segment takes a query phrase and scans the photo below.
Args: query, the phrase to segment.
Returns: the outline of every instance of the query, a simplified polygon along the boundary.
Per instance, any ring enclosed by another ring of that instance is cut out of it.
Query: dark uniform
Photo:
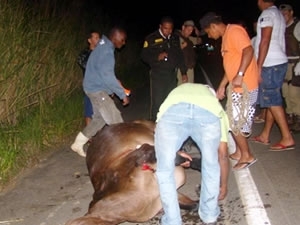
[[[149,65],[151,70],[150,71],[151,110],[150,120],[156,121],[156,115],[158,111],[161,104],[165,99],[172,89],[173,90],[177,85],[177,69],[179,68],[182,74],[186,76],[187,69],[184,62],[184,58],[183,53],[180,47],[179,35],[172,34],[167,38],[161,35],[161,33],[157,30],[151,34],[146,37],[142,51],[141,57],[143,61]],[[158,60],[158,55],[163,52],[168,52],[168,57],[164,60]]]
[[[78,56],[77,58],[77,62],[78,64],[82,70],[83,74],[83,76],[86,68],[86,65],[90,54],[92,50],[89,49],[89,48],[85,48],[87,49],[82,50]]]
[[[78,56],[77,58],[77,62],[80,67],[82,69],[83,77],[85,72],[87,62],[91,52],[93,51],[87,47],[86,49],[82,50]],[[93,112],[92,105],[90,100],[86,94],[84,94],[84,116],[90,118],[92,118]]]
[[[285,34],[286,49],[286,53],[288,58],[288,69],[285,78],[283,86],[282,85],[283,96],[285,100],[286,106],[285,110],[288,115],[288,121],[290,128],[293,132],[300,132],[300,104],[299,100],[300,88],[300,76],[296,76],[294,72],[294,68],[300,61],[300,48],[299,41],[295,35],[295,30],[297,25],[300,21],[296,18],[294,18],[294,22],[288,26],[287,26]]]
[[[182,35],[180,30],[177,30],[176,33],[180,37],[180,41],[183,42],[185,42],[187,44],[185,48],[182,49],[185,61],[185,63],[188,69],[191,69],[195,67],[196,63],[197,56],[195,51],[194,46],[195,44],[189,39],[191,38],[187,38]]]

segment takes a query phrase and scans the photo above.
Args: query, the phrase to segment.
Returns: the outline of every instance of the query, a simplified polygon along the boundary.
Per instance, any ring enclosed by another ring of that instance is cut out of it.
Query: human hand
[[[177,153],[182,157],[188,160],[186,160],[186,161],[180,164],[181,166],[186,167],[190,167],[190,161],[192,161],[192,159],[190,155],[183,151],[178,151]]]
[[[300,62],[298,62],[295,67],[294,70],[295,76],[300,76]]]
[[[232,83],[233,87],[242,87],[243,77],[244,76],[239,76],[237,75],[233,78]]]
[[[168,58],[168,53],[166,52],[161,52],[158,56],[158,61],[160,61],[164,60]]]
[[[196,45],[200,45],[202,42],[202,38],[201,37],[197,37]]]
[[[216,96],[219,100],[223,100],[225,97],[225,87],[219,87],[216,92]]]
[[[182,75],[182,83],[187,83],[188,81],[188,76],[186,75]]]
[[[190,155],[183,151],[178,151],[177,153],[182,157],[188,159],[190,161],[192,161],[192,157]]]
[[[198,38],[201,34],[201,32],[195,25],[194,30],[196,35]]]
[[[219,194],[218,199],[219,200],[224,200],[227,194],[227,187],[222,187],[221,185]]]
[[[123,106],[124,106],[128,105],[130,101],[128,96],[126,96],[123,100]]]
[[[181,49],[185,49],[183,48],[187,47],[187,42],[185,41],[184,40],[181,44]]]

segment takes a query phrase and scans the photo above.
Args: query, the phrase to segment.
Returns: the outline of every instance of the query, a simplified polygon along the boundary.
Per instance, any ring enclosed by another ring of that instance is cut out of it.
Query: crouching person
[[[174,162],[177,152],[188,137],[192,138],[198,146],[201,152],[202,163],[201,164],[201,188],[198,213],[204,224],[217,224],[217,219],[220,213],[220,209],[218,203],[220,193],[226,194],[227,188],[227,180],[228,168],[224,168],[220,170],[220,165],[226,165],[223,160],[228,160],[226,152],[229,127],[228,119],[226,113],[216,97],[213,90],[206,85],[193,83],[185,83],[175,88],[168,96],[160,107],[157,117],[154,140],[157,162],[157,176],[160,194],[164,211],[161,221],[162,225],[181,225],[182,221],[178,204],[176,186],[174,174]],[[220,180],[226,180],[224,186],[220,188]],[[222,153],[223,157],[219,157],[219,152]],[[221,172],[223,177],[221,179]]]

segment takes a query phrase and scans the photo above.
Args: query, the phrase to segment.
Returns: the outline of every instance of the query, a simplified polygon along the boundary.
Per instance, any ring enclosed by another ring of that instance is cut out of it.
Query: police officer
[[[185,66],[183,53],[180,46],[179,36],[173,33],[174,23],[171,17],[163,17],[160,22],[159,29],[149,35],[145,39],[144,44],[141,55],[142,59],[145,63],[149,65],[150,69],[150,84],[151,106],[150,119],[154,121],[156,120],[156,115],[161,104],[165,99],[171,90],[173,90],[177,85],[177,69],[180,69],[182,76],[182,81],[183,83],[188,81],[188,78],[186,74],[187,70],[186,66]]]
[[[189,70],[187,70],[188,82],[193,83],[194,83],[194,68],[196,64],[197,57],[196,52],[194,46],[197,45],[201,44],[202,41],[200,37],[200,32],[195,25],[193,20],[188,20],[183,23],[181,30],[178,30],[174,32],[179,35],[180,39],[180,45],[184,55],[185,63],[188,69]],[[182,82],[181,76],[181,72],[179,69],[177,75],[178,80],[178,84],[179,86]],[[197,37],[191,36],[194,31],[197,36]]]
[[[293,132],[300,132],[300,103],[299,99],[300,93],[300,35],[300,21],[294,16],[294,12],[292,6],[287,4],[281,4],[279,7],[286,21],[286,25],[287,25],[285,34],[286,44],[286,52],[288,59],[288,67],[284,82],[282,88],[283,97],[284,97],[286,105],[285,111],[286,111],[288,123],[290,128]]]

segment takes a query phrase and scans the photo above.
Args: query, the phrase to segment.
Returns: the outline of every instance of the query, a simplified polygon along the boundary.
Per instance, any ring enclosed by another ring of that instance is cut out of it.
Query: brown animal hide
[[[90,204],[88,212],[82,217],[67,222],[66,225],[112,225],[121,223],[126,221],[133,222],[145,222],[153,217],[162,210],[158,186],[155,174],[156,162],[154,147],[154,124],[149,121],[138,121],[136,122],[127,122],[104,127],[93,139],[87,151],[86,161],[89,174],[94,190],[93,199]],[[176,184],[178,188],[185,183],[185,174],[184,169],[180,166],[175,166],[175,172]],[[184,195],[179,193],[179,201],[182,206],[187,206],[193,209],[197,208],[198,200],[194,201]]]

